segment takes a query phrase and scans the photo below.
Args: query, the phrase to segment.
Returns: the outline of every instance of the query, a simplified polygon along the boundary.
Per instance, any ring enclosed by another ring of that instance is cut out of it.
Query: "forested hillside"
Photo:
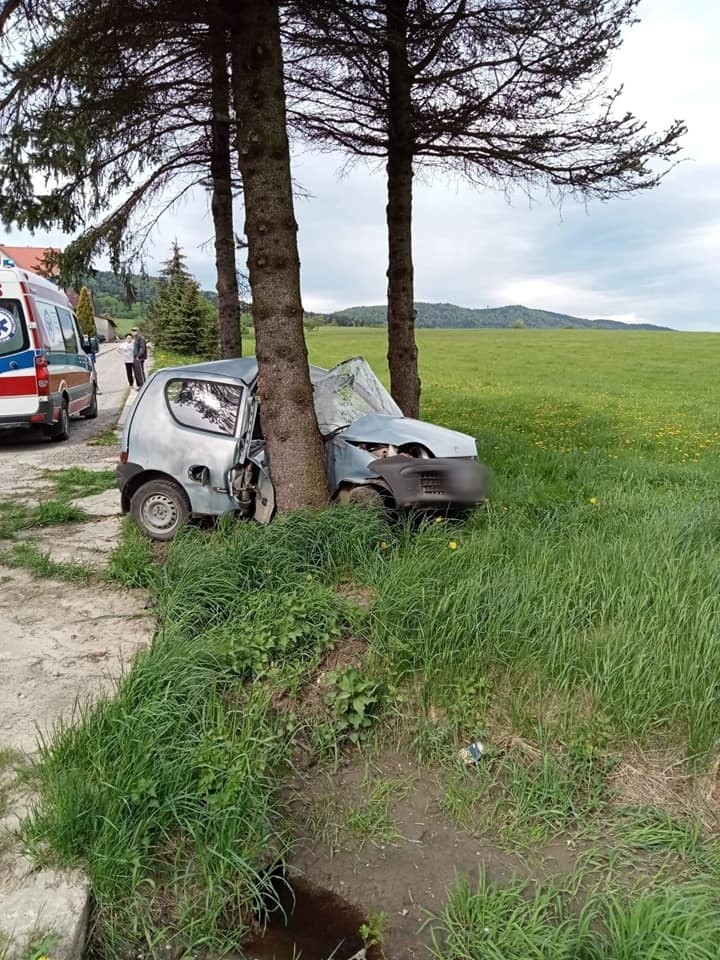
[[[416,326],[420,328],[510,328],[569,329],[586,328],[609,329],[665,330],[670,328],[647,324],[628,324],[608,319],[593,320],[516,305],[488,308],[467,308],[448,303],[435,303],[417,302],[415,306],[417,311]],[[339,326],[383,326],[386,322],[386,305],[381,305],[351,307],[331,314],[327,320]]]
[[[123,280],[109,271],[98,271],[93,277],[89,278],[86,284],[93,294],[97,314],[109,314],[113,319],[122,318],[130,318],[140,322],[146,318],[148,307],[157,295],[157,278],[151,277],[134,276],[131,281],[132,291],[132,305],[128,304],[127,289]],[[217,305],[217,295],[215,291],[202,290],[201,294],[213,305]]]

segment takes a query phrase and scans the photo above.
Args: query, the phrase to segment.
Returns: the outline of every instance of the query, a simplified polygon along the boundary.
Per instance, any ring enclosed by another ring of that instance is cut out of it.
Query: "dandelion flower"
[[[589,503],[592,505],[598,505],[599,501],[597,497],[594,496],[589,499]]]
[[[384,541],[383,540],[380,544],[380,549],[382,550],[386,550],[388,547],[388,543]]]
[[[454,551],[455,550],[456,550],[458,545],[456,541],[452,540],[454,541],[450,541],[448,545],[450,550]]]
[[[313,580],[313,576],[312,574],[308,574],[306,577],[306,579],[309,583],[310,582]]]

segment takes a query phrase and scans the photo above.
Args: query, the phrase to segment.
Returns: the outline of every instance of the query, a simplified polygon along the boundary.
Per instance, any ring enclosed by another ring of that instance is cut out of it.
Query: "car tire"
[[[68,440],[69,436],[70,424],[67,401],[63,400],[58,421],[49,429],[48,434],[51,440],[55,442],[62,442]]]
[[[87,419],[96,419],[98,414],[97,390],[93,386],[92,400],[90,406],[81,412],[81,416]]]
[[[185,493],[179,485],[170,480],[157,479],[144,482],[132,496],[130,503],[130,513],[134,522],[143,534],[152,540],[165,541],[172,540],[183,525],[188,521],[191,511],[190,503]]]

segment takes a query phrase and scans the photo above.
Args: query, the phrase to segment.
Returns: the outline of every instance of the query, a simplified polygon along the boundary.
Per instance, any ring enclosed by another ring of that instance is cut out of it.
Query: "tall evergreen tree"
[[[198,284],[185,268],[185,259],[176,240],[172,248],[172,254],[162,270],[157,296],[147,312],[148,333],[159,348],[185,355],[202,355],[212,359],[218,355],[218,327],[216,311],[201,294]]]
[[[76,309],[76,314],[81,331],[88,336],[96,336],[96,329],[92,296],[88,288],[84,285],[80,292]]]
[[[248,243],[248,266],[259,373],[258,392],[262,405],[262,420],[276,492],[277,510],[284,512],[304,507],[323,507],[329,500],[324,448],[314,409],[300,291],[300,266],[294,210],[278,0],[244,0],[234,5],[231,35],[232,61],[232,86],[237,124],[237,149],[245,201],[245,231]]]

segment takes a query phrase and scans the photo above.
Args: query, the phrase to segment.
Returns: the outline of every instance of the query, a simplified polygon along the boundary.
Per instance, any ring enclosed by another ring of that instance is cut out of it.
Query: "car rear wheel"
[[[98,414],[97,390],[93,386],[93,390],[91,404],[85,410],[81,411],[81,415],[86,419],[96,419]]]
[[[144,535],[154,540],[167,541],[173,539],[177,532],[188,521],[190,514],[190,504],[184,491],[171,480],[149,480],[137,489],[131,498],[130,513],[134,521]]]
[[[66,401],[63,401],[58,421],[49,429],[48,434],[51,440],[57,442],[61,442],[66,441],[69,437],[70,424],[68,406]]]

